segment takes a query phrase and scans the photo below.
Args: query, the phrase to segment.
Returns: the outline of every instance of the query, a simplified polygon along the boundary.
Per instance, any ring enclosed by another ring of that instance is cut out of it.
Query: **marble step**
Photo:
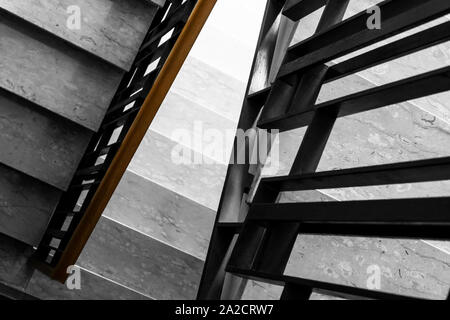
[[[150,298],[95,274],[80,268],[81,276],[81,290],[70,290],[64,285],[58,282],[53,281],[39,271],[34,270],[28,262],[33,252],[33,248],[27,244],[11,238],[5,235],[0,234],[0,294],[7,293],[5,294],[13,293],[12,298],[27,299],[34,297],[38,299],[64,300],[73,299],[79,300],[80,299],[93,300],[97,299],[106,300],[130,299],[135,300],[150,299]]]
[[[364,288],[379,290],[392,293],[431,299],[446,299],[450,285],[450,256],[418,240],[380,239],[371,238],[300,235],[296,243],[285,273],[287,275],[294,276]]]
[[[0,164],[0,233],[4,234],[28,244],[34,246],[38,245],[61,195],[61,191],[51,186],[7,166]]]
[[[130,228],[106,217],[102,217],[77,263],[81,267],[141,293],[156,299],[195,299],[196,294],[201,275],[203,264],[201,260],[183,252],[175,248]]]
[[[25,292],[30,295],[42,300],[151,300],[152,298],[141,294],[124,286],[84,269],[80,268],[80,289],[70,289],[64,284],[49,279],[46,275],[36,270],[30,280],[26,288]]]
[[[129,70],[143,40],[150,26],[157,9],[164,1],[160,0],[145,1],[141,0],[101,0],[95,1],[73,0],[40,1],[36,0],[0,0],[0,7],[69,42],[107,61],[124,70]],[[79,28],[73,23],[78,11],[80,18]]]
[[[191,255],[205,259],[215,219],[214,211],[157,184],[132,172],[127,171],[105,210],[104,215],[128,226]]]
[[[231,120],[210,109],[207,108],[173,90],[168,94],[151,125],[152,130],[170,139],[210,158],[216,162],[228,165],[237,126],[237,122]]]
[[[195,159],[200,159],[202,155],[190,149],[178,144],[174,141],[150,129],[147,133],[144,139],[129,166],[129,170],[189,199],[213,210],[217,209],[227,169],[226,165],[215,162],[205,156],[205,162],[195,164]],[[183,162],[186,158],[189,162]]]
[[[69,184],[92,134],[90,131],[72,122],[39,107],[30,102],[4,90],[0,89],[0,150],[0,162],[8,166],[61,190],[65,190]]]
[[[2,70],[0,77],[0,87],[16,94],[50,111],[79,124],[93,131],[97,130],[121,80],[123,71],[84,51],[73,46],[45,31],[0,9],[0,33],[2,40],[0,44],[0,66]]]
[[[33,268],[28,264],[28,260],[31,256],[33,252],[33,248],[29,245],[17,240],[3,234],[0,234],[0,284],[20,291],[24,291],[33,274]]]
[[[207,64],[191,55],[186,60],[175,81],[172,86],[171,91],[176,93],[205,108],[213,111],[235,122],[238,121],[242,106],[247,84],[223,72],[211,65]]]

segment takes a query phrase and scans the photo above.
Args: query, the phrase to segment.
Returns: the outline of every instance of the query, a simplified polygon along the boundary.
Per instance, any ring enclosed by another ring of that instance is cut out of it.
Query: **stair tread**
[[[243,101],[245,94],[246,84],[237,79],[232,77],[213,66],[209,65],[193,56],[189,56],[180,71],[172,86],[171,92],[175,92],[196,103],[201,106],[211,110],[233,121],[238,121]]]
[[[146,135],[129,166],[130,170],[153,181],[158,184],[205,206],[214,210],[218,209],[217,208],[221,192],[227,169],[226,165],[215,162],[209,158],[210,164],[203,163],[199,164],[194,163],[195,157],[201,156],[200,154],[176,143],[176,142],[150,129]],[[184,150],[187,157],[191,156],[191,162],[186,164],[182,163],[178,164],[179,158],[173,158],[177,161],[173,161],[172,156],[177,153],[180,149]]]
[[[175,247],[185,252],[201,258],[205,258],[215,217],[214,211],[140,176],[127,170],[103,214],[130,227]]]
[[[324,282],[288,276],[282,275],[278,276],[261,272],[257,272],[236,268],[229,268],[230,272],[255,280],[272,283],[279,285],[293,284],[309,286],[314,288],[331,291],[329,292],[339,293],[343,295],[352,295],[358,297],[362,297],[374,299],[397,300],[416,299],[413,297],[403,296],[384,292],[359,288],[331,283]]]
[[[47,2],[23,0],[1,0],[0,7],[28,21],[85,50],[107,61],[124,70],[129,70],[155,14],[157,6],[150,3],[161,5],[162,0],[151,1],[135,0],[118,0],[114,1],[106,0],[95,1],[73,0],[60,0]],[[72,21],[70,17],[74,17],[76,7],[80,8],[81,25],[79,29],[72,29],[68,27]]]
[[[113,282],[108,279],[95,274],[80,268],[81,287],[80,291],[76,289],[72,290],[68,289],[66,285],[52,280],[39,271],[35,271],[26,289],[26,293],[43,300],[149,300],[150,298],[144,295],[138,293],[130,289]]]
[[[78,261],[79,265],[84,268],[156,299],[194,299],[196,294],[201,275],[203,264],[201,260],[150,237],[131,229],[108,218],[102,217],[96,227],[83,252]]]
[[[82,51],[34,26],[7,13],[0,11],[0,33],[2,37],[0,63],[2,70],[0,77],[0,87],[14,93],[51,111],[75,122],[93,131],[97,130],[122,78],[123,71],[110,65],[94,56]]]

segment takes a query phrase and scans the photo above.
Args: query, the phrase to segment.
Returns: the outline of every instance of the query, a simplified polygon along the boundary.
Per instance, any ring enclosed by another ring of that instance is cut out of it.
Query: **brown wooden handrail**
[[[52,278],[64,283],[68,277],[67,268],[75,264],[113,194],[141,142],[161,105],[170,89],[176,77],[215,5],[217,0],[199,0],[196,5],[183,29],[159,75],[144,102],[123,142],[93,197],[85,213],[63,253],[58,263],[50,273]]]

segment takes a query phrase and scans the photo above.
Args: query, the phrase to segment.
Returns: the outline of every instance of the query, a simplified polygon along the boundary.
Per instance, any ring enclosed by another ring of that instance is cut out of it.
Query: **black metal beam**
[[[362,54],[330,67],[325,77],[325,82],[330,82],[346,76],[369,68],[378,64],[396,59],[401,57],[427,48],[432,46],[437,45],[450,39],[450,22],[446,22],[422,31],[407,37],[385,45]]]
[[[360,13],[319,34],[309,38],[292,47],[289,51],[289,56],[295,56],[294,60],[287,62],[282,66],[278,76],[282,78],[294,73],[299,72],[313,65],[324,63],[349,53],[407,30],[421,24],[442,16],[450,11],[450,2],[439,0],[418,0],[400,1],[386,0],[378,5],[382,13],[382,29],[370,30],[367,26],[367,21],[370,15],[365,11]]]
[[[308,15],[313,12],[320,8],[326,4],[327,0],[290,0],[286,5],[283,11],[283,15],[287,16],[292,20],[297,21]]]
[[[268,283],[281,286],[290,285],[298,285],[315,289],[326,290],[331,295],[345,298],[347,297],[351,298],[358,297],[370,299],[391,300],[418,300],[418,298],[393,294],[379,291],[370,290],[342,285],[306,279],[296,277],[272,274],[230,267],[226,270],[236,275],[257,281]]]
[[[387,237],[421,238],[426,239],[450,239],[450,215],[448,211],[450,204],[450,198],[446,197],[438,198],[423,198],[379,200],[332,202],[252,204],[247,220],[251,224],[257,224],[270,229],[278,224],[295,223],[301,224],[297,233],[345,235]]]
[[[383,185],[434,181],[450,179],[450,157],[439,158],[374,166],[320,172],[269,178],[263,178],[260,183],[260,188],[264,188],[269,187],[280,191],[278,192],[336,188],[355,187],[378,185]],[[262,197],[259,201],[265,200]]]
[[[316,110],[327,110],[330,112],[338,112],[337,116],[342,117],[406,101],[450,90],[450,67],[445,67],[439,69],[412,77],[346,96],[316,105]],[[281,132],[305,126],[311,122],[316,111],[314,110],[301,113],[288,114],[259,123],[259,128],[270,129],[279,129]]]

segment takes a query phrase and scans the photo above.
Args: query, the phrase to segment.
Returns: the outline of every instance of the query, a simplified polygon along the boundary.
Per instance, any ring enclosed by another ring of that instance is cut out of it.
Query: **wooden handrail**
[[[60,260],[51,273],[52,278],[64,283],[68,277],[67,268],[75,264],[113,194],[141,142],[161,105],[170,89],[176,77],[215,5],[217,0],[198,0],[196,5],[182,31],[160,73],[143,104],[123,142],[87,208],[85,213],[63,253]]]

